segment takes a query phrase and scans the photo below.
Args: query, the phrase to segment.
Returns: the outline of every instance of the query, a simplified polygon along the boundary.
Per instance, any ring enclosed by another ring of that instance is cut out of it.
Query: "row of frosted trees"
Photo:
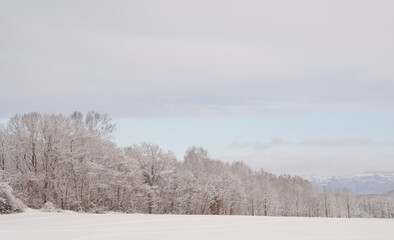
[[[262,170],[255,172],[242,162],[225,163],[211,159],[207,151],[201,148],[191,147],[186,153],[184,161],[177,161],[173,153],[164,150],[154,144],[144,143],[123,149],[118,148],[110,139],[115,128],[108,116],[93,112],[86,115],[76,112],[69,116],[33,113],[22,115],[16,115],[10,119],[6,125],[0,128],[0,182],[6,182],[12,187],[15,195],[31,208],[41,208],[45,202],[51,202],[58,208],[80,211],[102,212],[109,211],[172,214],[215,214],[238,215],[293,216],[328,217],[381,217],[390,218],[394,217],[394,201],[392,196],[356,196],[346,192],[333,192],[326,188],[322,194],[314,191],[309,182],[299,177],[293,177],[286,175],[276,176]]]

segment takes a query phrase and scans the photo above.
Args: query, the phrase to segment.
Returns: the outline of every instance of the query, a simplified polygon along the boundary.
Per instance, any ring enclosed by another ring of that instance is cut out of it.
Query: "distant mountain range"
[[[324,179],[325,178],[309,177],[307,178],[311,183],[313,187],[320,191],[326,186],[333,190],[342,190],[349,189],[352,193],[357,194],[394,194],[394,172],[369,172],[361,174],[351,175],[332,177]]]

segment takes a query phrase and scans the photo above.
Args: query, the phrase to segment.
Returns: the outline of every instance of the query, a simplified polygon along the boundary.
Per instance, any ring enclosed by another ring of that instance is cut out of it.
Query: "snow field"
[[[29,210],[25,213],[6,215],[0,215],[0,240],[7,240],[39,240],[85,240],[108,239],[136,239],[140,240],[157,239],[165,240],[172,239],[258,239],[271,239],[275,240],[290,239],[316,240],[323,239],[369,239],[374,240],[385,239],[390,240],[394,239],[394,219],[352,219],[318,218],[274,217],[228,216],[154,215],[109,213],[105,214],[92,214],[68,212],[56,213],[48,213],[35,210]]]

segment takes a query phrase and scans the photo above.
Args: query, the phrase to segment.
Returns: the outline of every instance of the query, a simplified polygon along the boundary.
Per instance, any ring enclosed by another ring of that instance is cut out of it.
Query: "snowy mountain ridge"
[[[365,172],[365,173],[349,175],[338,176],[328,177],[327,178],[314,176],[306,177],[316,189],[321,190],[326,186],[333,190],[337,190],[341,191],[347,189],[349,189],[352,193],[357,194],[390,194],[394,193],[394,172]]]

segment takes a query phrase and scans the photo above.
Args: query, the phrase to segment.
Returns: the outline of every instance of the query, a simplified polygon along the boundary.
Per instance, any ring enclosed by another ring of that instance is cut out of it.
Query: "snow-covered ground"
[[[122,239],[134,239],[138,240],[153,239],[165,240],[170,239],[216,239],[273,239],[277,240],[288,239],[316,240],[323,239],[355,239],[359,240],[366,239],[376,240],[383,239],[394,240],[394,219],[339,219],[317,218],[273,217],[227,216],[154,215],[124,214],[111,213],[107,214],[89,214],[69,212],[55,213],[42,212],[35,210],[29,210],[25,213],[6,215],[0,215],[0,240],[14,239],[23,240],[32,240],[36,239],[43,240],[82,240],[109,239],[113,240]]]

